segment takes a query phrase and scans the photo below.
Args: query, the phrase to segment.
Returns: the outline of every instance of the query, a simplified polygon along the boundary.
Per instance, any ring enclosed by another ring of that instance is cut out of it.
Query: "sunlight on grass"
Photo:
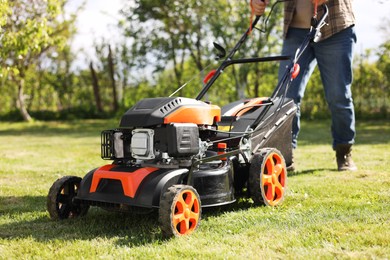
[[[0,259],[81,259],[111,258],[130,259],[180,259],[253,259],[276,258],[300,259],[327,258],[385,259],[390,257],[390,174],[389,170],[390,152],[390,122],[358,122],[358,135],[352,155],[360,170],[354,172],[337,172],[334,154],[330,144],[329,122],[304,122],[298,148],[295,153],[297,171],[289,175],[286,199],[280,207],[255,207],[250,199],[239,199],[237,203],[229,206],[204,210],[200,228],[191,236],[166,240],[161,235],[156,214],[142,215],[113,213],[93,207],[85,217],[57,222],[50,220],[46,211],[46,198],[49,188],[56,179],[65,175],[84,176],[89,170],[107,163],[100,158],[100,130],[114,128],[118,122],[98,120],[67,122],[0,123]]]

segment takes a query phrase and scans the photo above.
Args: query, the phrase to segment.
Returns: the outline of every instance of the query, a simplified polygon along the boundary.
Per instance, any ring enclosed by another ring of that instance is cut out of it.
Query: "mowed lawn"
[[[100,159],[100,131],[116,127],[116,120],[92,120],[70,122],[0,123],[0,259],[205,259],[265,259],[269,258],[304,259],[322,258],[352,259],[390,259],[390,121],[358,121],[357,129],[358,134],[352,155],[360,170],[354,172],[337,172],[334,154],[330,145],[329,121],[312,121],[303,123],[299,146],[295,154],[297,171],[289,175],[286,197],[282,205],[276,208],[253,206],[251,199],[241,199],[233,205],[203,211],[200,228],[193,235],[181,238],[164,239],[160,232],[156,214],[142,215],[108,212],[98,208],[91,208],[86,217],[56,222],[50,220],[46,208],[46,198],[49,188],[56,179],[65,175],[83,176],[90,170],[109,162]]]

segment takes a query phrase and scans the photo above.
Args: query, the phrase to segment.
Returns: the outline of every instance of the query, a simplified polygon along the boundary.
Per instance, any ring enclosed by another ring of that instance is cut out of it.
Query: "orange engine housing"
[[[142,100],[136,104],[123,115],[121,119],[120,126],[121,128],[136,127],[152,127],[158,125],[176,123],[191,123],[199,125],[212,125],[218,123],[221,119],[221,110],[218,106],[209,104],[199,100],[180,97],[167,97],[163,98],[149,98]]]
[[[165,117],[164,120],[164,124],[177,123],[193,123],[199,125],[212,125],[220,121],[221,117],[221,110],[219,106],[206,104],[198,106],[194,105],[190,105],[181,107]]]

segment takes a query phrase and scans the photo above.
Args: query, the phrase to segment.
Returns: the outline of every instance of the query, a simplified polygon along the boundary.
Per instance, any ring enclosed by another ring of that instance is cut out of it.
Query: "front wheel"
[[[249,185],[251,196],[255,203],[258,204],[270,206],[276,206],[281,204],[284,199],[285,192],[287,181],[287,171],[285,161],[282,154],[276,148],[263,148],[252,157],[249,173]]]
[[[196,190],[192,186],[184,185],[173,185],[164,193],[160,200],[159,217],[160,225],[163,235],[167,237],[188,235],[194,232],[199,225],[201,218],[201,205],[200,198]]]
[[[51,218],[54,220],[72,218],[85,215],[89,208],[89,206],[74,202],[74,198],[77,194],[82,179],[80,177],[72,176],[65,176],[55,181],[49,191],[47,198],[47,208]]]

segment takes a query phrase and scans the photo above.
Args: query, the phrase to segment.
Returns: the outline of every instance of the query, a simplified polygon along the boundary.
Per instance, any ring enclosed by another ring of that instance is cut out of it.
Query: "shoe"
[[[336,145],[335,149],[336,153],[336,156],[338,171],[356,171],[357,167],[352,159],[351,153],[352,149],[352,145],[350,144],[338,144],[340,145]]]
[[[292,163],[288,166],[286,166],[286,168],[287,172],[294,172],[295,171],[295,167],[294,163]]]
[[[294,155],[292,154],[291,162],[288,166],[287,164],[286,167],[287,172],[294,172],[295,170],[294,159]]]

